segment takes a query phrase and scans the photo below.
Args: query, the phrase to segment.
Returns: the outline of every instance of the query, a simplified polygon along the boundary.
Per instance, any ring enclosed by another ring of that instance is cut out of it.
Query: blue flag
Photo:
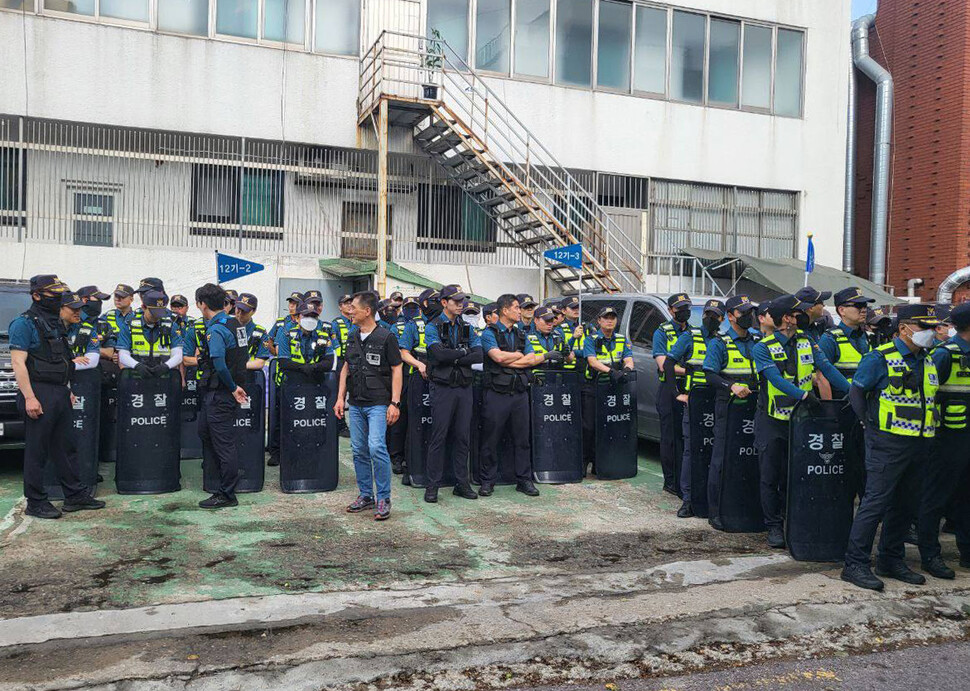
[[[582,244],[574,244],[572,245],[550,249],[544,252],[544,257],[548,260],[574,268],[582,269]]]
[[[265,268],[264,265],[258,263],[216,252],[217,274],[217,282],[222,283],[261,271]]]
[[[815,252],[812,235],[808,235],[808,241],[806,263],[805,269],[806,273],[810,273],[814,270],[815,262]]]

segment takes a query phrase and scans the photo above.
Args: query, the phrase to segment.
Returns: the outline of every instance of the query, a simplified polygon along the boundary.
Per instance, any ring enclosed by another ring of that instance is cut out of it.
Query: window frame
[[[33,14],[40,14],[53,17],[85,22],[94,24],[113,25],[149,31],[156,31],[156,12],[158,0],[143,0],[148,6],[148,18],[144,21],[127,19],[101,15],[101,0],[94,0],[95,10],[93,15],[87,15],[62,11],[46,7],[49,0],[35,0]],[[20,14],[21,10],[9,10]],[[210,4],[215,0],[209,0]]]
[[[672,44],[672,24],[671,17],[672,7],[648,3],[634,2],[633,7],[633,23],[631,35],[631,95],[659,100],[668,100],[670,73],[670,60]],[[665,30],[663,92],[655,92],[636,89],[636,54],[637,36],[639,25],[637,10],[641,7],[663,11],[665,18]]]
[[[637,4],[626,0],[594,0],[594,12],[592,54],[592,69],[591,80],[593,90],[608,93],[627,95],[631,95],[633,91],[634,74],[633,69],[634,61],[636,12]],[[630,10],[629,35],[628,45],[629,49],[629,56],[628,73],[629,85],[626,89],[600,85],[599,80],[599,49],[600,27],[600,10],[604,2],[610,2],[615,4],[628,6]]]
[[[516,22],[519,0],[512,0],[512,20],[510,66],[510,78],[521,81],[543,84],[553,84],[554,58],[554,44],[555,36],[554,25],[557,0],[545,0],[549,8],[547,54],[546,56],[547,76],[527,75],[516,71],[516,52],[517,26]]]
[[[745,112],[773,115],[773,108],[776,65],[776,42],[777,26],[768,23],[755,21],[743,21],[741,32],[741,47],[739,71],[739,104],[738,109]],[[749,26],[768,29],[770,32],[769,79],[768,108],[744,105],[744,48],[747,30]],[[801,78],[804,80],[804,73]]]

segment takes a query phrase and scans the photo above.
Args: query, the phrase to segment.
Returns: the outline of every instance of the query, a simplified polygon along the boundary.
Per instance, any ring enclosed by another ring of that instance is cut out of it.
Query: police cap
[[[303,293],[298,291],[294,291],[287,297],[287,302],[294,302],[298,304],[303,301]]]
[[[468,302],[464,308],[462,314],[472,315],[476,315],[480,314],[480,309],[476,304],[472,302]]]
[[[169,311],[167,307],[168,303],[168,297],[163,291],[151,290],[142,293],[142,297],[144,308],[156,317],[163,317],[168,315]]]
[[[61,299],[61,306],[73,309],[79,309],[83,307],[84,303],[80,296],[76,293],[70,292],[63,292]]]
[[[188,300],[185,296],[180,294],[175,294],[170,299],[170,306],[174,307],[178,306],[180,307],[184,306],[188,306]]]
[[[483,305],[482,312],[483,316],[488,316],[497,312],[497,303],[493,302]]]
[[[61,293],[65,291],[66,287],[56,275],[51,274],[49,275],[36,275],[30,278],[30,293],[36,293],[46,292]]]
[[[899,322],[916,322],[923,326],[928,327],[939,325],[939,319],[936,313],[935,305],[926,303],[917,303],[915,304],[905,304],[898,307],[896,312],[896,316]]]
[[[524,308],[528,309],[534,307],[538,304],[529,294],[523,293],[524,294],[519,294],[515,297],[519,303],[520,308]]]
[[[395,291],[390,294],[388,299],[393,303],[398,306],[402,305],[404,300],[403,293],[399,291]]]
[[[934,305],[937,317],[940,321],[944,321],[948,320],[952,310],[952,305],[945,303],[937,303]]]
[[[598,318],[608,317],[611,316],[615,318],[619,316],[613,306],[607,305],[599,310],[597,317]]]
[[[820,291],[811,286],[805,286],[805,287],[796,292],[795,297],[802,301],[811,305],[824,302],[826,300],[832,297],[832,293],[828,291]]]
[[[135,292],[143,294],[149,291],[153,290],[161,292],[164,292],[164,286],[161,279],[154,277],[149,277],[141,279],[139,286]]]
[[[117,284],[113,292],[114,296],[123,298],[132,297],[134,293],[134,289],[130,285],[124,284]]]
[[[732,311],[737,310],[742,312],[746,312],[756,308],[758,306],[750,300],[749,296],[745,295],[736,295],[727,299],[725,303],[725,309],[728,311]]]
[[[668,297],[667,304],[669,308],[674,309],[692,306],[692,299],[685,293],[677,293]]]
[[[415,296],[409,296],[403,299],[403,305],[418,305],[420,300]]]
[[[111,296],[106,293],[101,292],[95,285],[81,287],[77,292],[79,297],[102,301],[110,298]]]
[[[432,288],[427,288],[419,294],[418,299],[419,303],[423,304],[426,302],[433,301],[438,299],[439,295],[438,291]]]
[[[556,316],[551,306],[545,306],[545,305],[537,308],[533,317],[538,320],[542,320],[547,322],[551,322],[555,320]]]
[[[853,286],[834,293],[834,302],[835,306],[850,305],[862,305],[875,302],[875,300],[864,295],[859,287]]]
[[[239,295],[237,291],[232,289],[225,290],[227,304],[234,304],[237,300]]]
[[[462,301],[467,299],[466,293],[462,292],[460,285],[447,285],[442,288],[440,294],[440,299],[442,300],[447,299],[457,301]]]
[[[878,325],[879,323],[892,321],[892,316],[886,312],[883,308],[875,308],[877,309],[870,310],[866,320],[869,325]]]
[[[558,306],[562,309],[575,308],[579,308],[579,301],[578,297],[574,296],[564,297],[560,302]]]
[[[716,299],[709,299],[705,304],[703,310],[705,312],[713,312],[719,316],[723,317],[725,313],[725,303]]]
[[[246,312],[251,312],[257,309],[258,304],[258,300],[255,295],[247,293],[241,293],[235,303],[235,307]]]
[[[353,294],[345,294],[340,297],[338,301],[338,305],[342,305],[353,301]],[[303,299],[303,295],[299,293],[301,302]]]
[[[300,316],[308,316],[319,317],[320,311],[318,304],[314,302],[302,301],[298,307],[297,311]]]
[[[957,330],[962,331],[970,327],[970,302],[965,302],[951,308],[947,319]]]
[[[778,297],[771,301],[767,308],[767,312],[777,323],[784,315],[799,311],[806,311],[815,303],[810,303],[802,301],[795,295],[786,294]]]
[[[308,290],[303,296],[303,300],[306,302],[313,302],[318,303],[322,305],[323,300],[322,293],[318,290]]]

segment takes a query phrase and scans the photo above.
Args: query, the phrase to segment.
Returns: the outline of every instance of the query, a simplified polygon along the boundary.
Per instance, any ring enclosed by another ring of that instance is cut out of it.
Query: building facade
[[[0,214],[0,277],[16,278],[55,269],[72,285],[96,282],[103,286],[152,274],[169,278],[169,292],[184,292],[214,277],[214,249],[264,263],[268,270],[236,283],[274,306],[294,286],[318,285],[333,294],[352,286],[350,271],[321,271],[319,260],[376,258],[378,143],[372,122],[360,119],[362,67],[383,30],[436,39],[490,87],[493,109],[500,104],[555,158],[584,196],[606,212],[629,246],[636,248],[644,288],[664,290],[665,257],[692,246],[764,256],[798,256],[807,232],[815,232],[819,263],[838,266],[841,242],[849,15],[849,0],[766,0],[741,4],[727,0],[682,0],[675,5],[604,0],[0,0],[0,39],[6,62],[0,82]],[[513,291],[554,292],[521,244],[416,144],[411,126],[390,128],[388,161],[388,258],[397,265],[435,281],[458,282],[481,296]],[[405,279],[390,275],[388,287],[410,288]]]

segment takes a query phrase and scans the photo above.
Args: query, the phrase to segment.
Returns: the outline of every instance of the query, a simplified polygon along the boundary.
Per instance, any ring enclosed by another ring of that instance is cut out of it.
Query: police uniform
[[[349,340],[349,333],[353,324],[350,319],[342,315],[337,315],[331,322],[333,336],[334,350],[334,355],[339,358],[343,358],[345,353],[346,345]]]
[[[446,459],[450,459],[456,479],[454,494],[472,499],[477,498],[469,483],[468,464],[472,416],[474,374],[471,366],[483,362],[481,339],[473,327],[466,323],[460,315],[451,321],[444,312],[427,324],[425,335],[428,358],[428,376],[430,383],[430,397],[433,419],[427,459],[428,490],[435,487],[435,491],[426,492],[426,500],[433,501],[442,478]],[[462,293],[446,288],[441,291],[441,299],[462,299]],[[484,468],[482,482],[486,482]]]
[[[406,464],[406,452],[408,417],[407,392],[412,367],[405,365],[403,375],[400,412],[398,421],[387,429],[387,444],[394,474],[402,474]],[[405,333],[410,320],[401,313],[391,326],[390,330],[398,341],[400,348],[404,348]]]
[[[682,375],[675,375],[673,368],[674,362],[672,358],[659,373],[660,386],[656,398],[656,405],[660,427],[660,449],[661,463],[664,480],[664,490],[678,496],[681,494],[677,476],[683,454],[682,443],[682,421],[684,405],[675,399],[686,389],[686,377]],[[667,355],[682,333],[688,329],[688,321],[679,322],[673,318],[662,323],[654,332],[652,353],[654,358]],[[666,303],[671,310],[686,310],[689,318],[689,311],[693,304],[688,295],[682,293],[671,296]]]
[[[834,326],[834,322],[829,314],[826,311],[822,316],[814,321],[811,321],[804,326],[799,327],[814,343],[818,343],[820,339],[828,330]],[[806,286],[795,293],[795,298],[805,303],[809,307],[824,302],[833,296],[830,291],[820,291],[811,286]]]
[[[632,357],[632,350],[625,335],[615,330],[609,338],[598,328],[584,338],[582,357],[584,362],[591,356],[614,371],[622,371],[624,358]],[[588,464],[592,464],[595,473],[595,410],[595,383],[597,376],[602,374],[586,364],[581,393],[582,413],[584,470]],[[605,308],[599,312],[602,317],[608,310],[616,313],[610,308]]]
[[[183,317],[173,311],[172,318],[173,323],[176,327],[184,343],[187,339],[194,326],[195,319],[187,315]],[[186,297],[182,295],[173,295],[170,301],[170,306],[174,308],[176,306],[187,306],[188,302]]]
[[[719,334],[717,330],[711,331],[705,326],[697,327],[691,326],[679,336],[673,347],[669,351],[668,356],[687,370],[685,381],[685,392],[689,395],[692,388],[708,385],[703,366],[706,355],[708,342]],[[689,412],[689,406],[685,405],[682,418],[683,454],[679,478],[681,496],[683,503],[677,514],[681,517],[688,517],[693,514],[690,510],[691,492],[691,422]],[[724,314],[724,302],[712,298],[705,303],[704,314],[711,312],[723,318]]]
[[[202,442],[204,463],[217,463],[219,471],[219,492],[199,504],[205,508],[237,505],[235,491],[240,475],[237,449],[234,431],[238,404],[232,393],[246,380],[246,363],[249,358],[249,336],[237,319],[223,312],[216,312],[205,325],[205,338],[208,356],[201,365],[200,391],[203,398],[198,420],[199,435]]]
[[[759,378],[759,399],[755,424],[756,444],[759,454],[760,489],[762,510],[769,533],[769,546],[784,547],[783,526],[787,486],[789,423],[795,404],[808,394],[815,400],[812,393],[815,371],[821,371],[835,390],[845,392],[849,383],[831,364],[811,337],[798,329],[790,338],[780,331],[776,331],[756,344],[753,351]],[[789,294],[773,300],[768,312],[778,320],[785,314],[807,310],[809,306]]]
[[[165,314],[150,322],[146,317],[145,310],[140,310],[129,324],[120,324],[117,340],[120,361],[123,366],[135,368],[143,375],[151,371],[152,376],[161,376],[168,370],[178,366],[181,361],[183,353],[183,343],[182,338],[167,309],[167,297],[161,292],[152,290],[142,292],[146,308]]]
[[[106,326],[106,336],[103,342],[104,347],[115,347],[117,338],[122,325],[130,325],[130,323],[135,316],[134,310],[129,307],[128,311],[123,313],[120,309],[116,308],[110,310],[99,318]],[[122,297],[132,297],[135,291],[129,286],[125,284],[118,284],[114,290],[114,295]]]
[[[904,562],[904,539],[918,507],[920,483],[937,429],[939,413],[936,397],[940,382],[934,360],[922,348],[912,349],[898,336],[891,342],[878,347],[863,357],[852,383],[851,401],[856,412],[865,418],[867,487],[854,518],[849,538],[842,578],[862,587],[880,590],[884,585],[869,571],[871,550],[878,525],[883,522],[876,563],[877,573],[915,584],[926,582],[923,577],[908,569]],[[937,321],[931,305],[911,304],[899,307],[897,314],[900,321],[913,322],[932,330]]]
[[[17,396],[18,408],[24,416],[25,445],[24,456],[24,494],[27,500],[26,514],[43,518],[58,518],[61,512],[49,504],[44,484],[45,467],[49,460],[55,464],[65,499],[63,510],[68,511],[90,508],[102,508],[104,504],[93,499],[88,488],[82,484],[76,457],[73,453],[72,425],[73,417],[69,383],[74,367],[65,327],[59,316],[65,286],[53,275],[40,275],[30,279],[31,293],[41,295],[43,300],[32,302],[31,307],[11,323],[8,330],[11,351],[26,351],[26,368],[33,394],[40,403],[42,413],[36,419],[27,415],[26,399],[22,391]],[[66,306],[82,304],[78,298]]]
[[[488,354],[494,348],[504,352],[531,353],[531,348],[524,332],[514,323],[510,328],[500,321],[485,328],[481,336],[481,346],[483,353],[483,368],[482,441],[480,470],[481,478],[480,494],[484,496],[490,495],[497,480],[499,446],[507,428],[512,438],[514,466],[518,490],[531,495],[537,495],[532,479],[530,448],[530,410],[528,392],[531,374],[527,369],[503,367]]]

